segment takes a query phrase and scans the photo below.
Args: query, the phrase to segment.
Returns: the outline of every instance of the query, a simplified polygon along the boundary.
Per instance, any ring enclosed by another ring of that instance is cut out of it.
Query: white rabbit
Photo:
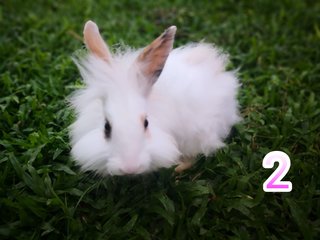
[[[77,114],[76,120],[71,127],[71,136],[72,154],[77,163],[81,165],[84,170],[92,170],[105,175],[139,174],[163,167],[178,165],[175,170],[179,172],[191,166],[197,154],[202,153],[207,155],[224,146],[223,139],[227,137],[232,126],[240,120],[236,97],[239,84],[234,72],[226,72],[227,56],[210,44],[203,43],[191,44],[172,50],[176,26],[169,27],[163,34],[142,50],[132,50],[120,51],[112,55],[107,46],[100,35],[97,25],[89,20],[84,26],[84,40],[89,51],[89,55],[75,59],[85,83],[84,89],[79,90],[72,96],[71,103]]]

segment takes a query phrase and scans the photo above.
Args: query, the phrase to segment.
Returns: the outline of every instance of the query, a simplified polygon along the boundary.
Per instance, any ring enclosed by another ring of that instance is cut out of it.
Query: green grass
[[[320,1],[238,1],[232,0],[210,1],[88,1],[19,1],[11,0],[0,3],[0,209],[0,239],[220,239],[320,239],[320,231],[320,13]],[[67,128],[73,119],[73,114],[66,106],[66,98],[80,83],[79,73],[69,57],[78,49],[83,47],[81,34],[84,22],[89,19],[96,21],[109,44],[125,43],[135,47],[144,46],[171,24],[176,24],[178,29],[175,47],[187,42],[205,39],[222,47],[231,53],[232,68],[239,68],[242,85],[239,95],[243,120],[237,127],[227,146],[209,159],[202,158],[192,169],[179,176],[174,176],[172,168],[143,176],[100,178],[91,173],[81,173],[71,160]],[[262,169],[262,159],[269,151],[282,150],[290,156],[292,166],[285,178],[293,183],[292,193],[264,193],[261,186],[273,170]]]

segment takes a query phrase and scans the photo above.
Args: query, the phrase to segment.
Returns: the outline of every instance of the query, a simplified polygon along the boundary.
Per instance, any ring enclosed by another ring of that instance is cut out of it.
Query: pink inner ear
[[[176,26],[172,26],[145,48],[138,58],[138,63],[139,61],[143,73],[151,83],[151,86],[155,82],[161,73],[166,61],[169,54],[173,47],[174,38],[176,30]]]
[[[83,32],[84,36],[84,40],[87,47],[92,53],[96,55],[100,58],[108,62],[110,61],[111,55],[108,48],[106,44],[102,38],[99,32],[99,30],[97,26],[94,22],[90,21],[87,21],[84,27],[84,31]]]

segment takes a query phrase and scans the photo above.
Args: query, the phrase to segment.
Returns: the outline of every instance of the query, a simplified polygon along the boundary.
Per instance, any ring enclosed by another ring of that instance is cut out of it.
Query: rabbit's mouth
[[[136,175],[141,174],[147,171],[148,171],[149,167],[147,163],[149,162],[147,161],[141,161],[141,159],[134,161],[122,161],[124,160],[116,157],[112,157],[114,158],[110,158],[106,166],[107,171],[109,175]]]

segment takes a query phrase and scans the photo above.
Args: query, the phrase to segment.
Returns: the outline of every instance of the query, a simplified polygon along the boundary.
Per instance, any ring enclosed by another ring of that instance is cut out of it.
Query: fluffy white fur
[[[144,94],[142,90],[145,86],[146,79],[142,76],[136,60],[141,51],[128,50],[114,55],[111,64],[98,58],[91,54],[81,59],[76,60],[85,84],[85,88],[76,92],[71,101],[77,115],[76,120],[71,127],[71,136],[72,154],[76,161],[86,170],[93,170],[102,174],[121,175],[129,173],[138,174],[164,167],[170,167],[177,164],[183,157],[194,157],[200,153],[208,155],[224,145],[223,140],[228,134],[232,126],[239,121],[238,108],[236,97],[239,84],[235,72],[226,72],[227,56],[212,45],[203,43],[188,45],[172,50],[166,62],[164,69],[148,95]],[[104,126],[106,118],[112,124],[111,138],[107,140],[104,134]],[[140,119],[145,113],[150,123],[146,132]]]

